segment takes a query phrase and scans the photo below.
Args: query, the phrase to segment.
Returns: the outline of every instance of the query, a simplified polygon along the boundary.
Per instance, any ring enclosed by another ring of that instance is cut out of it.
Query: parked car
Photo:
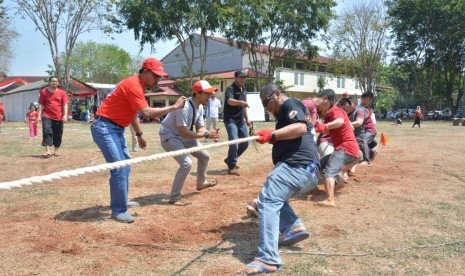
[[[436,110],[434,111],[429,111],[427,114],[427,119],[430,120],[441,120],[445,118],[444,114],[442,110]]]

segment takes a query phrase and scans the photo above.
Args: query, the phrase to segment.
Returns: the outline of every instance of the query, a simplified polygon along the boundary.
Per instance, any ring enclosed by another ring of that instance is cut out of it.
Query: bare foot
[[[257,260],[254,260],[254,261],[248,264],[243,268],[239,270],[236,271],[236,275],[256,275],[266,273],[272,273],[278,270],[278,267],[275,265],[270,265]]]
[[[326,200],[320,202],[314,203],[317,205],[323,207],[334,207],[336,206],[334,201],[330,201],[326,199]]]

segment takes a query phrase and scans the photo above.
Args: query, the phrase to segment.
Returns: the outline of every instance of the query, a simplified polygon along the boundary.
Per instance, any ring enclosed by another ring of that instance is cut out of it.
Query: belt
[[[124,128],[124,127],[107,118],[102,116],[97,116],[93,119],[105,121],[110,123],[119,127]]]

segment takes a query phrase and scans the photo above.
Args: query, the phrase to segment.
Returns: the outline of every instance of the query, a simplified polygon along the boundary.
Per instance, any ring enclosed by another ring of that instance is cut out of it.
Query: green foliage
[[[138,71],[131,71],[131,66],[132,60],[129,54],[124,50],[113,44],[103,44],[89,41],[87,42],[81,42],[76,44],[73,57],[70,60],[70,75],[78,79],[87,82],[94,82],[116,84],[122,79]],[[65,56],[63,52],[61,56]],[[139,64],[140,69],[141,64]]]
[[[437,107],[437,99],[441,102],[444,98],[448,106],[456,109],[463,95],[462,84],[460,80],[463,69],[461,62],[465,56],[465,0],[392,0],[387,2],[388,12],[391,17],[391,24],[395,40],[394,54],[398,57],[399,63],[409,68],[414,81],[413,91],[417,94],[426,93],[423,99],[430,109]],[[402,95],[407,91],[401,91]]]
[[[331,0],[324,0],[320,1],[310,0],[285,1],[275,0],[266,0],[262,1],[248,0],[228,0],[222,11],[223,17],[229,19],[223,32],[227,38],[236,40],[245,53],[251,54],[249,57],[251,65],[258,64],[264,59],[267,66],[266,71],[268,75],[268,81],[272,81],[276,64],[271,60],[277,58],[281,59],[288,50],[302,51],[314,57],[316,48],[309,42],[315,38],[317,32],[326,29],[330,20],[333,16],[331,8],[335,6],[335,2]],[[261,53],[267,54],[266,58],[262,57]],[[259,71],[257,67],[252,69]],[[266,45],[265,48],[259,46]]]
[[[153,45],[160,40],[164,41],[173,39],[177,40],[180,45],[186,64],[187,75],[191,86],[194,76],[193,68],[196,55],[199,55],[201,63],[200,70],[201,75],[204,71],[203,67],[205,62],[207,45],[207,37],[218,29],[221,22],[223,22],[218,11],[219,3],[213,0],[183,0],[179,1],[159,0],[135,1],[125,0],[117,1],[117,8],[121,18],[113,20],[116,27],[122,29],[127,28],[133,30],[136,39],[140,40],[141,47],[146,43]]]

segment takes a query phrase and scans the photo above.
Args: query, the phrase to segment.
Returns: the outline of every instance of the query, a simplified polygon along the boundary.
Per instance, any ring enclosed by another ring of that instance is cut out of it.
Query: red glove
[[[318,122],[316,122],[314,127],[316,132],[319,133],[326,133],[328,130],[328,128],[326,124],[321,124]]]
[[[256,136],[260,136],[259,137],[257,140],[258,143],[263,144],[268,142],[269,143],[271,139],[273,130],[259,130],[261,131],[257,131],[253,134]]]

